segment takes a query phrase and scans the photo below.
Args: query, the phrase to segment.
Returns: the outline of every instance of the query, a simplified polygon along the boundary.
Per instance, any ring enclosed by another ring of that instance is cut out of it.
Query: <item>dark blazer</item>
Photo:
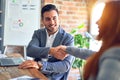
[[[41,72],[43,72],[46,76],[51,77],[51,80],[67,80],[67,77],[70,69],[72,65],[72,63],[74,59],[74,57],[70,55],[63,60],[59,60],[53,57],[50,57],[49,56],[48,61],[44,61],[42,62],[43,66]],[[33,35],[32,39],[29,44],[27,48],[27,55],[31,57],[36,58],[34,59],[38,61],[41,60],[43,58],[44,58],[48,57],[48,55],[50,47],[45,47],[46,43],[46,39],[47,37],[45,27],[44,29],[40,29],[35,31]],[[74,40],[72,36],[64,31],[60,26],[59,29],[59,30],[56,36],[52,46],[55,47],[60,45],[73,46],[74,44]]]

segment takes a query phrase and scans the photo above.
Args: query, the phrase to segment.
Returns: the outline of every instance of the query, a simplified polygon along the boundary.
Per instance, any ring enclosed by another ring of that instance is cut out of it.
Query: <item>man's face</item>
[[[53,34],[58,30],[59,24],[58,13],[54,10],[50,10],[52,11],[48,11],[43,14],[43,18],[42,21],[49,34]]]

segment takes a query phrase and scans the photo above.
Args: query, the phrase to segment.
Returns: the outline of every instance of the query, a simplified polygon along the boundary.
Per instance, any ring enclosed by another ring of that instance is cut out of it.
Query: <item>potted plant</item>
[[[82,28],[84,28],[84,24],[79,25],[77,28],[72,29],[72,31],[70,33],[73,35],[74,39],[74,43],[76,47],[81,48],[89,48],[89,38],[88,37],[84,35],[79,33],[79,30]],[[85,60],[79,58],[75,58],[74,62],[73,63],[72,68],[78,69],[79,70],[80,78],[82,80],[83,64],[84,65],[85,64]]]

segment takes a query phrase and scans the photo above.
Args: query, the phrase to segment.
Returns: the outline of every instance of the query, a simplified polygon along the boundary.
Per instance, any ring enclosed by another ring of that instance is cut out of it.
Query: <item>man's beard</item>
[[[58,25],[49,25],[50,29],[48,27],[47,30],[49,32],[54,32],[54,28],[58,27],[56,26]],[[52,28],[52,29],[51,30],[51,28]]]

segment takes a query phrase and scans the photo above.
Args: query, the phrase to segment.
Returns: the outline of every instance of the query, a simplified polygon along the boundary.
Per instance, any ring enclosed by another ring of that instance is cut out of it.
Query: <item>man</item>
[[[41,15],[42,21],[45,27],[45,28],[37,30],[34,33],[32,39],[29,44],[27,48],[27,55],[36,59],[34,60],[36,61],[28,60],[22,63],[19,67],[20,68],[24,68],[22,69],[29,68],[36,68],[38,69],[44,74],[51,80],[67,80],[68,74],[71,67],[72,63],[74,59],[74,57],[70,55],[68,55],[64,58],[66,59],[58,59],[54,57],[54,55],[56,51],[52,51],[54,50],[50,47],[55,47],[61,45],[72,46],[74,45],[74,41],[72,36],[64,31],[60,26],[59,23],[59,14],[57,9],[55,5],[49,4],[48,4],[44,6],[41,11]]]

